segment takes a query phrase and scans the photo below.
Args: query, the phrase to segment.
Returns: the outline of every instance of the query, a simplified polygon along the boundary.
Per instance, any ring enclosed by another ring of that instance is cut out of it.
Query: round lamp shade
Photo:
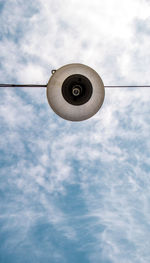
[[[50,105],[54,112],[64,119],[72,121],[80,121],[85,120],[93,116],[99,110],[103,103],[105,94],[104,85],[100,77],[94,69],[82,64],[74,64],[69,64],[64,66],[53,72],[53,73],[47,85],[47,98]]]

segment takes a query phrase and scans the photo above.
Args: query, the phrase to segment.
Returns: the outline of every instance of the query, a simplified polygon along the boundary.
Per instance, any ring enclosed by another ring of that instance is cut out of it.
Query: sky
[[[47,101],[45,88],[0,88],[0,263],[121,263],[150,263],[150,107],[150,88],[142,88],[106,88],[103,106],[98,113],[88,120],[80,122],[72,122],[64,120],[55,114],[49,106]],[[69,63],[80,63],[90,66],[98,72],[105,85],[150,85],[150,0],[88,0],[84,1],[76,0],[27,0],[0,0],[0,83],[46,84],[51,76],[51,71]]]

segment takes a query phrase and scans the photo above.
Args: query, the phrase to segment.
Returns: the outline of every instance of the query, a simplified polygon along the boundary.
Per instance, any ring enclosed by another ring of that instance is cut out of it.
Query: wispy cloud
[[[23,262],[29,261],[36,262],[137,262],[141,263],[148,262],[150,258],[149,247],[149,145],[149,89],[106,89],[106,96],[103,107],[92,119],[79,123],[68,122],[56,116],[48,106],[45,89],[0,89],[0,151],[1,157],[0,196],[1,200],[0,211],[0,262]],[[147,84],[149,80],[149,34],[148,36],[150,7],[148,1],[122,1],[117,0],[109,1],[87,1],[83,3],[76,1],[45,1],[26,2],[20,1],[8,1],[1,8],[0,51],[1,63],[0,78],[2,82],[47,83],[52,68],[57,68],[67,63],[78,62],[85,63],[97,70],[101,76],[105,84]]]

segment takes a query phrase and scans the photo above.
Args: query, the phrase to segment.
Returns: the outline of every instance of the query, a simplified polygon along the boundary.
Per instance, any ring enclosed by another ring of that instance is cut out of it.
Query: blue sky
[[[57,116],[50,108],[47,101],[45,88],[0,88],[0,263],[55,263],[59,262],[66,263],[146,263],[150,262],[150,156],[150,92],[149,88],[121,89],[107,89],[104,103],[100,111],[91,119],[77,123],[66,121]],[[150,84],[149,68],[150,62],[150,51],[149,47],[150,37],[150,2],[145,0],[116,0],[94,1],[66,0],[62,1],[40,0],[31,1],[15,0],[0,1],[0,83],[25,83],[44,84],[48,82],[52,69],[57,69],[65,64],[77,62],[85,64],[95,69],[100,75],[105,85],[143,85]]]

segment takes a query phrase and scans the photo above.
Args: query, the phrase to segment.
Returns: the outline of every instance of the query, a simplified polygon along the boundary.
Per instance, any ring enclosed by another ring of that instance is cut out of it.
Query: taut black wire
[[[0,87],[47,87],[47,85],[33,84],[0,84]]]
[[[36,87],[34,88],[38,87],[42,87],[46,88],[47,86],[47,84],[0,84],[0,87]],[[150,87],[150,85],[107,85],[103,87],[108,88],[136,88],[140,87],[138,88],[144,87],[142,88],[146,87]]]
[[[150,87],[150,85],[111,85],[109,86],[103,86],[106,88],[134,88],[141,87],[139,88],[144,87],[142,88],[146,87]]]

